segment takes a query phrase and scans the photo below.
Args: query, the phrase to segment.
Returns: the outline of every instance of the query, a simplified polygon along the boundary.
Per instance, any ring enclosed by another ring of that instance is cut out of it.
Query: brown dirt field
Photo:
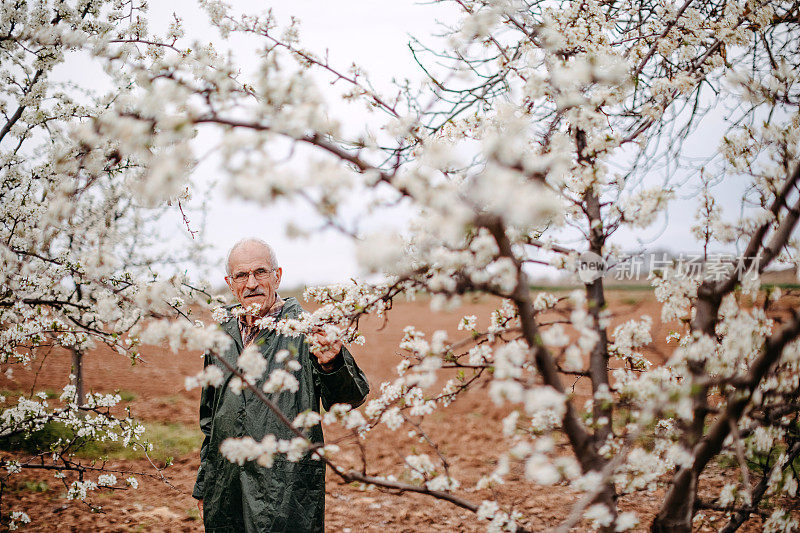
[[[3,495],[3,508],[26,511],[32,519],[29,531],[203,531],[190,494],[198,464],[198,450],[178,458],[165,472],[172,486],[140,477],[140,487],[135,490],[94,492],[92,502],[103,507],[104,514],[90,513],[83,504],[66,500],[49,473],[27,471],[14,479],[47,480],[54,488],[42,494],[19,488]],[[100,348],[86,355],[84,372],[87,390],[111,392],[117,389],[135,392],[136,398],[128,403],[138,420],[195,423],[199,391],[184,391],[184,377],[200,370],[203,363],[199,353],[183,352],[176,354],[153,348],[143,351],[145,362],[132,367],[126,358]],[[485,523],[475,523],[471,513],[449,503],[414,494],[397,495],[377,490],[361,491],[341,483],[329,472],[326,488],[326,529],[331,532],[390,531],[402,532],[453,531],[461,532],[484,531]],[[457,494],[477,503],[492,496],[489,490],[469,491],[480,476],[493,470],[497,456],[506,450],[493,430],[509,409],[494,406],[480,387],[429,417],[422,426],[448,456],[452,475],[463,485]],[[371,382],[374,396],[380,382],[391,378],[400,359],[398,345],[404,325],[411,324],[428,333],[445,328],[454,338],[459,317],[471,314],[479,316],[479,328],[487,324],[489,314],[499,301],[485,299],[464,304],[453,313],[432,313],[426,301],[397,303],[386,326],[373,320],[361,324],[367,339],[365,346],[354,346],[352,351]],[[568,515],[577,495],[565,486],[541,487],[525,481],[519,470],[513,471],[506,484],[495,488],[498,500],[521,511],[528,530],[539,531],[556,525]],[[433,453],[423,445],[414,444],[405,427],[394,433],[382,427],[367,435],[368,473],[401,474],[404,454],[413,453]],[[645,354],[654,362],[661,364],[672,350],[663,342],[669,328],[659,322],[660,308],[648,291],[611,292],[609,302],[616,315],[611,325],[648,313],[654,320],[654,349]],[[29,389],[35,380],[37,389],[60,388],[69,372],[71,359],[63,353],[54,352],[45,359],[38,372],[17,371],[13,382],[0,377],[0,389]],[[651,493],[641,493],[621,498],[621,510],[638,512],[642,524],[637,531],[646,531],[664,489]],[[722,486],[726,473],[715,466],[704,478],[702,491],[713,498]],[[110,466],[141,471],[153,471],[146,461],[116,461]],[[342,458],[357,467],[360,462],[357,447],[343,445]],[[719,521],[696,525],[698,531],[715,531],[726,522],[724,518],[711,516]],[[577,383],[575,390],[581,407],[589,383]],[[760,531],[760,519],[753,519],[742,531]],[[330,443],[344,435],[329,431],[325,436]]]

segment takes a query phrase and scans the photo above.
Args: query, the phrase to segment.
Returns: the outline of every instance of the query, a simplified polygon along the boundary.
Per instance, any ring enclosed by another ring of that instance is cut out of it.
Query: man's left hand
[[[334,369],[334,360],[341,350],[343,345],[341,340],[330,342],[322,332],[315,332],[313,335],[314,342],[320,346],[318,350],[313,352],[321,367],[324,371],[329,372]]]

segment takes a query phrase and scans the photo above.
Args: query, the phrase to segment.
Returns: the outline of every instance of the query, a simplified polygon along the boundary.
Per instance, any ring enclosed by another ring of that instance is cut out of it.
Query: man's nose
[[[254,273],[253,272],[249,272],[246,284],[246,287],[250,289],[255,288],[259,285],[258,284]]]

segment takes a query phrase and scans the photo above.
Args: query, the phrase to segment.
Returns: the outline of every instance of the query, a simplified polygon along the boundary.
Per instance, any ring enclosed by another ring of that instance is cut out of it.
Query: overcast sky
[[[409,0],[396,0],[380,3],[368,0],[341,0],[334,2],[318,0],[295,0],[291,2],[269,3],[245,0],[229,1],[239,12],[259,12],[272,7],[281,26],[293,15],[301,19],[301,41],[304,46],[321,54],[327,49],[331,63],[344,69],[354,62],[364,68],[379,89],[389,89],[391,78],[421,80],[423,74],[414,62],[408,49],[409,34],[431,44],[437,43],[433,35],[442,32],[438,22],[454,22],[456,15],[451,5],[417,4]],[[209,256],[216,261],[208,275],[214,284],[220,283],[224,275],[223,258],[229,246],[241,237],[258,236],[274,244],[284,270],[283,287],[346,281],[359,274],[351,242],[332,231],[320,232],[310,239],[293,241],[285,236],[284,225],[292,217],[313,220],[313,213],[302,206],[284,204],[267,207],[226,199],[220,191],[213,196],[207,220],[207,238],[214,247]],[[658,247],[684,251],[692,241],[690,227],[694,221],[696,190],[688,188],[679,192],[679,199],[671,209],[668,225],[657,224],[646,231],[619,233],[613,241],[627,249]],[[151,3],[151,32],[164,33],[174,11],[183,19],[188,38],[219,41],[193,0]],[[364,113],[344,109],[334,96],[337,90],[329,88],[333,115],[349,117],[345,127],[351,131],[359,130],[369,117]],[[231,47],[245,70],[255,65],[251,49],[232,40]],[[734,185],[718,191],[720,203],[734,207],[738,188]],[[204,184],[214,180],[212,159],[198,170],[198,177]],[[688,144],[699,152],[707,152],[715,147],[704,145],[702,133]],[[723,116],[711,117],[711,129],[720,132]],[[166,223],[174,225],[176,232],[185,232],[178,217]],[[738,214],[728,210],[729,217]]]
[[[327,49],[331,63],[345,69],[355,62],[366,71],[379,90],[389,90],[392,78],[421,80],[423,74],[413,62],[408,48],[409,35],[424,37],[439,32],[437,20],[453,19],[453,7],[427,4],[418,5],[409,0],[394,0],[390,2],[376,2],[372,0],[346,0],[334,2],[319,0],[298,0],[269,3],[244,0],[228,1],[238,12],[262,12],[271,7],[282,27],[292,15],[301,20],[301,41],[305,47],[321,54]],[[221,258],[209,275],[220,282],[224,273],[222,259],[231,244],[243,236],[259,236],[274,245],[284,270],[283,286],[287,287],[345,281],[359,274],[351,241],[331,231],[322,232],[310,239],[292,240],[285,237],[284,224],[291,216],[311,220],[315,217],[305,206],[283,204],[267,208],[240,201],[232,201],[217,192],[208,212],[207,238],[216,249],[209,256]],[[150,3],[150,30],[156,33],[164,33],[175,11],[183,19],[187,38],[212,39],[218,42],[218,36],[209,37],[210,27],[194,0]],[[332,88],[328,99],[332,106],[332,116],[348,116],[350,121],[343,126],[350,131],[360,130],[368,114],[349,109],[343,114],[343,107],[336,102]],[[255,65],[250,49],[237,50],[235,42],[233,51],[245,69]],[[199,179],[206,182],[213,179],[213,161],[199,169]],[[184,231],[177,217],[169,222],[178,231]],[[326,90],[327,82],[320,85]]]

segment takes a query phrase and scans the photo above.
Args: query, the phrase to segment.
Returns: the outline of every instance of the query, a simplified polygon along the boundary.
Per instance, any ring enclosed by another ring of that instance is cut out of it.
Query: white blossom
[[[20,511],[13,511],[10,516],[10,520],[8,524],[8,530],[16,530],[22,525],[29,524],[31,521],[30,517],[24,512]]]
[[[87,480],[85,481],[74,481],[69,487],[67,494],[67,498],[69,499],[86,500],[88,491],[94,490],[98,487],[97,483]]]
[[[267,368],[267,362],[266,360],[255,345],[249,345],[242,351],[237,360],[237,367],[242,370],[243,374],[248,381],[254,382],[260,378]]]
[[[262,388],[266,393],[276,393],[286,391],[294,393],[299,389],[299,383],[297,379],[293,374],[281,369],[275,369],[270,373],[269,377],[264,384]]]
[[[201,372],[194,376],[185,378],[185,387],[187,391],[198,387],[218,387],[223,383],[224,377],[222,370],[217,365],[209,365]]]
[[[97,483],[98,486],[112,486],[116,484],[117,480],[116,476],[113,474],[102,474],[98,476]]]
[[[586,519],[591,521],[594,528],[598,528],[608,526],[612,524],[615,519],[609,509],[606,505],[597,503],[591,506],[584,512],[584,516]]]

